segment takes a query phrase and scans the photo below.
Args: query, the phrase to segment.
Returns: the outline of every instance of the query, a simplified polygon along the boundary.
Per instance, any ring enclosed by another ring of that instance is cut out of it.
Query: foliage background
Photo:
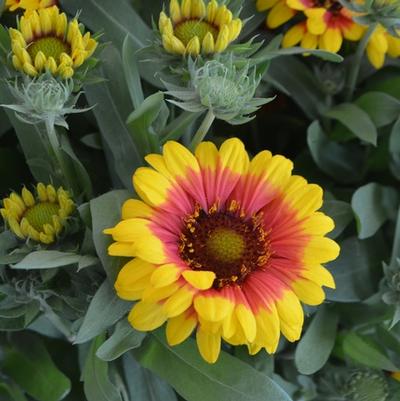
[[[99,401],[142,400],[273,401],[338,399],[340,390],[354,370],[371,369],[385,376],[391,392],[390,401],[400,399],[400,385],[388,376],[400,368],[400,311],[396,303],[388,306],[382,299],[391,275],[384,273],[383,264],[397,272],[400,253],[400,225],[398,221],[400,165],[400,95],[399,60],[390,60],[383,69],[376,71],[366,62],[362,65],[358,89],[351,99],[344,101],[343,84],[353,59],[354,47],[344,49],[345,61],[338,64],[311,57],[292,56],[273,58],[259,88],[259,96],[277,95],[275,101],[263,107],[252,122],[240,127],[233,127],[221,122],[215,123],[209,135],[217,142],[226,137],[239,136],[253,154],[265,148],[294,159],[296,172],[326,189],[324,211],[335,219],[336,227],[332,235],[341,245],[341,257],[327,266],[335,278],[338,290],[328,291],[327,302],[321,308],[307,308],[308,319],[301,342],[294,345],[282,341],[275,357],[262,353],[250,358],[244,348],[226,348],[216,365],[208,365],[199,358],[193,339],[171,349],[166,344],[162,330],[147,335],[132,330],[124,318],[131,305],[116,298],[112,285],[120,263],[105,253],[109,241],[102,233],[103,228],[112,226],[119,218],[120,204],[132,194],[131,174],[153,147],[145,138],[154,137],[161,142],[180,138],[186,144],[200,122],[200,116],[187,113],[178,118],[179,111],[167,104],[156,70],[137,60],[137,50],[148,45],[152,37],[151,22],[159,13],[160,1],[64,0],[61,5],[71,16],[81,9],[80,19],[92,31],[102,31],[106,45],[100,54],[101,62],[94,80],[85,85],[80,104],[94,106],[93,111],[69,117],[69,133],[64,132],[64,147],[72,174],[76,176],[74,194],[80,194],[79,215],[84,223],[73,238],[55,253],[8,253],[15,241],[7,231],[0,233],[0,327],[1,351],[0,399],[54,401],[61,399]],[[17,120],[11,111],[0,109],[0,196],[36,181],[48,181],[49,165],[41,156],[46,153],[34,128]],[[263,28],[264,15],[257,13],[253,1],[245,0],[242,16],[253,16],[241,37],[248,38],[256,34],[268,44],[276,34]],[[3,79],[0,83],[0,104],[8,103],[11,96]],[[6,27],[14,24],[14,16],[4,14],[1,21]],[[5,31],[0,30],[1,44],[6,42]],[[5,69],[0,65],[1,78],[6,78]],[[324,382],[330,383],[334,390],[324,388]]]

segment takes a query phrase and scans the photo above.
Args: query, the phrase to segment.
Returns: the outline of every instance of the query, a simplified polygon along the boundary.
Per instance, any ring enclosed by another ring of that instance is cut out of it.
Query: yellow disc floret
[[[74,204],[67,191],[62,188],[55,189],[51,184],[46,186],[42,183],[38,183],[36,189],[36,198],[28,189],[23,188],[21,195],[14,192],[7,198],[3,199],[3,207],[0,211],[3,218],[15,235],[21,239],[29,239],[46,244],[53,243],[61,232],[67,219],[72,213],[75,207]]]
[[[75,70],[81,66],[93,53],[98,45],[97,41],[92,38],[89,32],[82,35],[77,19],[68,22],[65,12],[61,14],[57,6],[47,8],[25,14],[20,20],[18,29],[9,29],[10,34],[13,54],[12,59],[14,67],[28,75],[34,77],[46,71],[50,71],[55,76],[59,76],[65,79],[72,77]]]
[[[233,41],[239,36],[242,28],[242,21],[238,18],[233,18],[232,12],[224,5],[219,6],[216,0],[212,0],[207,4],[202,0],[184,0],[180,3],[176,0],[171,0],[170,5],[170,14],[169,18],[164,12],[161,12],[159,20],[159,29],[162,36],[163,45],[166,51],[170,53],[183,55],[188,54],[195,56],[201,54],[209,54],[223,52],[228,46]]]

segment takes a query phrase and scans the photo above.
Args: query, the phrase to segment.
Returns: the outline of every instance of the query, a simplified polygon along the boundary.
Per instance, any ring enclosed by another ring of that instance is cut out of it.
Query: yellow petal
[[[137,258],[124,265],[118,275],[114,286],[119,297],[128,300],[136,300],[138,295],[141,295],[144,290],[149,284],[151,275],[157,267],[153,265]]]
[[[167,318],[165,314],[162,309],[162,305],[151,303],[139,302],[135,304],[128,316],[128,320],[135,329],[142,331],[150,331],[155,329],[161,326],[165,322]]]
[[[197,320],[194,314],[188,314],[185,312],[175,317],[168,319],[166,330],[166,334],[168,345],[173,346],[179,344],[186,340],[191,334],[195,328],[197,324]]]
[[[320,265],[313,265],[308,267],[301,272],[301,276],[315,282],[316,283],[321,286],[325,286],[329,288],[336,288],[336,286],[332,274],[324,267]]]
[[[227,169],[233,173],[244,174],[248,171],[249,165],[249,158],[247,153],[243,144],[238,138],[232,138],[225,141],[221,146],[219,152],[221,164],[222,167]]]
[[[235,309],[235,313],[242,328],[245,336],[248,342],[253,342],[255,338],[256,334],[256,320],[253,313],[249,307],[242,304],[238,304]]]
[[[257,11],[265,11],[270,9],[277,4],[279,0],[257,0],[256,5]]]
[[[286,32],[283,38],[282,43],[282,47],[287,48],[295,46],[302,40],[302,38],[305,33],[305,28],[303,24],[296,24]]]
[[[279,316],[280,320],[280,324],[281,330],[284,336],[291,342],[298,340],[300,337],[303,324],[304,320],[304,313],[298,298],[291,290],[287,290],[282,294],[282,298],[276,301],[276,306]]]
[[[291,286],[293,290],[299,299],[304,303],[310,305],[320,305],[325,299],[325,294],[321,287],[314,282],[306,279],[299,279],[294,281]]]
[[[186,54],[189,54],[195,57],[199,55],[200,53],[200,42],[198,37],[196,36],[195,36],[189,41],[186,47]]]
[[[306,22],[308,31],[312,34],[315,35],[320,35],[325,32],[326,28],[327,30],[327,25],[325,21],[325,16],[326,12],[327,12],[325,8],[312,8],[304,11],[305,15],[308,17]]]
[[[207,362],[211,363],[215,363],[217,360],[220,352],[221,342],[221,337],[220,333],[214,333],[206,331],[199,327],[196,333],[196,338],[199,351],[201,355]]]
[[[302,224],[304,228],[305,232],[311,235],[318,235],[323,236],[332,231],[335,227],[334,222],[330,217],[321,212],[315,212],[308,217]]]
[[[257,331],[256,335],[255,342],[265,348],[270,353],[275,353],[279,343],[280,333],[280,321],[276,307],[272,305],[269,310],[264,309],[260,309],[255,315],[256,322],[257,326]]]
[[[217,39],[215,43],[215,52],[222,52],[228,47],[229,41],[229,29],[227,25],[224,25],[220,31],[218,35]]]
[[[268,15],[266,20],[268,28],[274,29],[285,23],[293,17],[297,12],[287,6],[285,2],[279,1],[271,10]]]
[[[162,287],[174,283],[178,279],[180,275],[181,269],[174,264],[168,264],[157,267],[151,277],[151,284],[156,288]]]
[[[343,39],[341,32],[339,28],[332,28],[328,27],[325,32],[324,32],[320,38],[320,40],[319,45],[321,49],[329,51],[335,53],[339,51],[342,45]]]
[[[303,1],[299,0],[286,0],[286,4],[291,8],[297,10],[306,10],[307,8]]]
[[[201,168],[204,169],[209,169],[215,171],[217,167],[218,161],[218,150],[214,143],[206,141],[200,143],[197,147],[195,151],[195,155]]]
[[[113,242],[108,248],[108,254],[111,256],[119,256],[130,257],[135,256],[134,248],[133,247],[132,243],[128,242]]]
[[[206,295],[200,294],[195,297],[194,302],[194,306],[196,311],[204,320],[214,322],[222,321],[233,309],[233,305],[230,300],[222,297],[215,294],[211,295],[207,294]]]
[[[209,54],[214,52],[215,50],[215,44],[213,35],[209,32],[206,32],[208,33],[204,36],[202,44],[202,52],[206,54]]]
[[[174,317],[179,315],[184,312],[192,305],[194,293],[193,290],[186,286],[184,286],[177,291],[171,296],[166,301],[163,306],[163,309],[168,317]]]
[[[182,17],[181,15],[181,11],[180,6],[178,0],[172,0],[170,1],[170,5],[169,12],[170,10],[170,15],[174,23],[176,23],[180,21]]]
[[[164,176],[150,168],[142,167],[137,169],[133,177],[133,183],[136,191],[143,200],[153,206],[157,206],[165,202],[167,198],[167,193],[171,187],[171,183]]]
[[[135,199],[129,199],[125,201],[122,207],[122,219],[127,219],[140,217],[141,218],[149,218],[153,215],[153,211],[151,207],[146,204],[142,201]]]
[[[216,277],[216,273],[209,271],[203,271],[186,270],[182,274],[186,281],[194,287],[194,288],[202,290],[206,290],[212,287],[214,281]]]
[[[340,248],[338,244],[330,238],[322,237],[313,237],[307,245],[304,254],[303,259],[306,265],[309,263],[313,264],[320,263],[325,263],[333,260],[337,258],[340,252]]]

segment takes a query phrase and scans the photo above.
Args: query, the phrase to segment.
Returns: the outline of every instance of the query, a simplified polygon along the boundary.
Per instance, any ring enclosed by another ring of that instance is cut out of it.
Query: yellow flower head
[[[363,27],[352,20],[352,12],[346,8],[337,0],[320,1],[316,0],[257,0],[257,7],[259,11],[269,10],[266,22],[267,26],[273,29],[278,27],[285,23],[297,14],[303,14],[304,20],[291,27],[286,33],[283,39],[282,47],[291,47],[300,44],[303,48],[313,49],[318,48],[336,53],[340,50],[344,39],[352,41],[356,41],[360,40],[365,30]]]
[[[65,13],[61,13],[56,5],[52,7],[38,10],[22,16],[20,20],[18,29],[10,28],[9,32],[11,37],[12,53],[13,53],[12,60],[15,68],[30,76],[34,77],[45,71],[49,71],[54,75],[66,79],[72,77],[75,69],[79,68],[93,53],[98,45],[97,41],[92,38],[89,32],[82,36],[78,21],[75,19],[69,22]]]
[[[107,249],[110,255],[133,258],[120,270],[115,286],[118,295],[125,300],[138,300],[127,317],[134,328],[144,331],[154,330],[166,322],[167,343],[174,345],[181,343],[195,330],[199,350],[204,359],[211,363],[217,361],[222,339],[233,345],[247,345],[251,355],[263,349],[270,353],[276,352],[281,332],[289,341],[297,341],[301,334],[304,317],[301,302],[316,306],[325,300],[323,286],[334,288],[335,284],[331,274],[321,265],[338,257],[339,245],[324,236],[334,228],[333,220],[318,210],[322,205],[322,189],[297,175],[292,175],[293,163],[285,157],[262,150],[251,161],[240,139],[234,138],[225,141],[219,149],[211,142],[202,142],[193,154],[177,142],[167,142],[163,148],[163,155],[152,154],[145,157],[151,167],[138,168],[133,177],[134,188],[141,199],[128,199],[122,207],[122,221],[106,232],[116,241]]]
[[[22,239],[29,239],[46,244],[54,243],[57,237],[62,230],[67,219],[72,213],[74,209],[74,203],[67,191],[60,187],[56,190],[52,185],[45,186],[42,182],[36,185],[36,198],[30,191],[24,187],[20,195],[14,192],[7,198],[3,199],[3,206],[0,210],[2,217],[16,236]]]
[[[6,0],[5,4],[6,8],[12,11],[19,9],[28,10],[26,11],[38,10],[38,9],[50,7],[57,4],[57,0]]]
[[[238,37],[242,28],[242,21],[238,18],[233,18],[232,12],[224,5],[219,6],[216,0],[209,1],[207,6],[203,0],[182,0],[181,4],[176,0],[170,0],[170,18],[162,11],[159,20],[159,29],[162,36],[163,46],[167,52],[175,54],[198,56],[200,53],[205,54],[219,53],[224,51],[232,41]]]

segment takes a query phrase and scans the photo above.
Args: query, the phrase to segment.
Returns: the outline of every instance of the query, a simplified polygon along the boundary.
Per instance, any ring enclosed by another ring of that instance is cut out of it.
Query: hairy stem
[[[190,150],[195,150],[197,146],[201,143],[207,134],[212,124],[215,119],[215,115],[211,109],[209,109],[204,119],[199,128],[194,136],[192,141],[190,145]]]

